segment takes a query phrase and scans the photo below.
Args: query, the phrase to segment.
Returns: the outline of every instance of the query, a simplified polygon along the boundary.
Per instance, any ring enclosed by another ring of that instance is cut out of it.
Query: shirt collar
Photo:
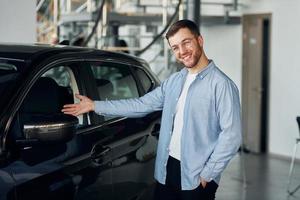
[[[214,62],[212,61],[214,60],[209,60],[209,64],[197,74],[196,78],[200,78],[203,79],[215,66]],[[188,71],[186,67],[184,67],[180,72],[181,76],[186,76],[188,73]]]

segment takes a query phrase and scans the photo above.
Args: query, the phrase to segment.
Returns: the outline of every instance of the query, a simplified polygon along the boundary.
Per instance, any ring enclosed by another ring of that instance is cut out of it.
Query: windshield
[[[13,91],[12,90],[14,87],[16,83],[17,78],[19,77],[20,71],[23,67],[25,63],[23,61],[6,59],[0,58],[0,104],[0,108],[7,103],[7,99],[11,98],[10,97],[10,95]]]

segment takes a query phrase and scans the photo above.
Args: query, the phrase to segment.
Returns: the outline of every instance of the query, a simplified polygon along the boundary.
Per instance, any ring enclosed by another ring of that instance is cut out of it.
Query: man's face
[[[198,63],[202,54],[202,50],[203,40],[201,36],[198,36],[198,37],[191,33],[189,29],[187,28],[181,28],[173,36],[169,37],[169,43],[172,50],[177,60],[188,68],[192,68],[196,66]]]

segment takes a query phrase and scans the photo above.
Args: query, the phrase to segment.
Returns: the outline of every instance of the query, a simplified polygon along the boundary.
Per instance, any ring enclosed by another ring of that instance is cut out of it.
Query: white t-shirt
[[[172,135],[169,148],[169,155],[179,160],[181,159],[181,142],[182,130],[184,121],[183,120],[185,101],[187,96],[188,90],[191,84],[195,79],[197,75],[197,73],[194,74],[188,73],[187,77],[182,90],[181,94],[177,103],[176,112],[174,122],[174,126]]]

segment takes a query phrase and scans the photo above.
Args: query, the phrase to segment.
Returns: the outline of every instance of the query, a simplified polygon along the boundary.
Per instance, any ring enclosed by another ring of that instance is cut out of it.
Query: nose
[[[184,55],[187,51],[187,49],[184,45],[180,45],[179,47],[179,51],[180,55]]]

